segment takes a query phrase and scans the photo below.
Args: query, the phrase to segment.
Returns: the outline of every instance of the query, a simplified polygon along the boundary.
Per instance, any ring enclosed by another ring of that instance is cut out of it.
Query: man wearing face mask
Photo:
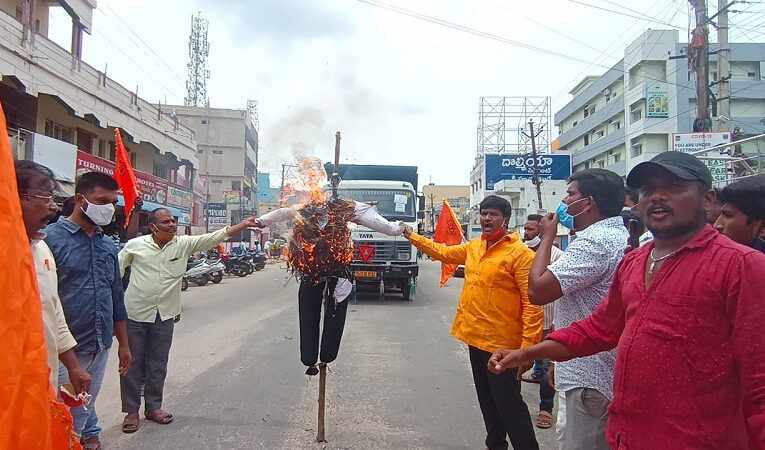
[[[553,421],[553,415],[555,391],[552,378],[552,363],[548,360],[535,360],[531,379],[524,378],[524,381],[539,383],[540,387],[539,391],[540,399],[539,410],[536,421],[536,427],[543,429],[551,428]],[[542,216],[538,214],[532,214],[527,217],[527,221],[524,225],[524,243],[531,249],[536,252],[541,243],[540,224]],[[554,303],[548,303],[543,306],[544,317],[543,326],[543,338],[554,330]],[[554,245],[551,249],[551,262],[555,262],[564,253]],[[565,412],[564,402],[560,401],[559,415],[563,416]],[[560,417],[558,428],[562,429],[564,425],[564,418]]]
[[[162,425],[171,423],[174,418],[172,414],[162,409],[163,391],[174,328],[174,318],[181,314],[181,282],[186,271],[188,258],[194,253],[205,252],[232,236],[240,233],[247,228],[256,226],[257,222],[253,217],[238,224],[211,233],[195,236],[177,235],[177,221],[168,209],[160,208],[153,211],[149,217],[150,234],[130,240],[119,253],[119,265],[122,273],[130,266],[131,274],[126,294],[130,347],[135,357],[135,363],[120,379],[123,412],[127,414],[122,425],[122,432],[135,433],[139,427],[139,412],[141,404],[141,390],[143,386],[144,407],[146,419]]]
[[[555,302],[555,324],[557,329],[587,317],[598,307],[610,287],[614,274],[627,246],[628,234],[620,214],[624,204],[625,190],[622,178],[614,172],[602,169],[588,169],[573,174],[568,180],[567,195],[557,209],[556,214],[549,214],[540,221],[542,239],[537,251],[529,277],[529,296],[533,304],[542,305]],[[556,389],[565,397],[566,409],[565,427],[561,449],[566,450],[608,450],[605,435],[608,408],[612,395],[613,373],[615,362],[615,351],[555,364]],[[557,233],[558,223],[576,232],[576,237],[554,264],[551,259],[553,242]]]
[[[125,374],[132,360],[128,344],[124,296],[117,256],[118,250],[113,241],[103,233],[102,227],[111,223],[114,217],[118,186],[115,180],[108,175],[97,172],[90,172],[79,176],[75,189],[75,206],[70,216],[61,218],[45,229],[45,240],[54,256],[58,272],[58,290],[67,323],[77,342],[75,352],[81,365],[93,377],[89,392],[93,399],[88,407],[73,408],[74,430],[80,436],[85,449],[96,450],[101,448],[99,438],[101,429],[94,405],[103,380],[113,336],[118,339],[119,372]],[[61,369],[59,384],[69,383],[68,371]]]
[[[512,348],[527,348],[541,339],[543,315],[541,308],[528,303],[528,273],[534,254],[521,240],[517,233],[510,234],[507,229],[512,209],[509,201],[494,195],[485,198],[480,205],[482,236],[462,245],[448,246],[436,243],[405,227],[404,234],[410,242],[431,258],[450,264],[463,264],[465,268],[464,285],[451,332],[454,337],[467,344],[474,382],[487,433],[485,444],[489,450],[508,449],[508,439],[515,450],[532,450],[538,448],[528,408],[521,395],[519,374],[515,371],[496,376],[487,370],[488,359],[494,350],[508,346]]]

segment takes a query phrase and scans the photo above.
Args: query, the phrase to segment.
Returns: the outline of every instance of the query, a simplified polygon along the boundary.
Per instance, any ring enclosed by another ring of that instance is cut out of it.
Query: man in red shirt
[[[705,223],[705,207],[712,199],[710,174],[705,165],[691,155],[678,152],[665,152],[633,168],[626,183],[640,190],[639,209],[647,227],[654,235],[654,241],[626,255],[620,265],[606,299],[590,317],[553,333],[543,342],[526,349],[496,351],[488,363],[491,371],[500,372],[538,358],[548,358],[560,361],[617,348],[613,400],[609,409],[607,439],[612,449],[702,449],[731,450],[745,448],[765,449],[765,334],[761,331],[765,318],[765,254],[734,242]]]

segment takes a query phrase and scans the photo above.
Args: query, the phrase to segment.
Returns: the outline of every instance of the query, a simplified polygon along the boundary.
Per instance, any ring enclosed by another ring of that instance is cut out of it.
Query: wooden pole
[[[326,403],[325,401],[327,365],[323,363],[319,363],[319,371],[320,369],[319,378],[318,419],[318,430],[316,440],[317,442],[322,443],[327,442],[325,438],[325,407]]]
[[[340,181],[339,176],[340,147],[341,136],[340,131],[337,131],[335,136],[336,138],[335,144],[334,163],[333,172],[331,175],[331,179],[332,195],[333,199],[338,199],[337,189]]]

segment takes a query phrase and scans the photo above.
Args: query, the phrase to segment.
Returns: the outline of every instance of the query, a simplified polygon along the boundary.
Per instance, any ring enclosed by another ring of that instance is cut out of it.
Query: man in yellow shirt
[[[460,245],[448,246],[436,243],[406,228],[404,234],[413,245],[432,258],[449,264],[461,264],[465,266],[464,286],[451,331],[453,336],[468,345],[474,381],[487,432],[486,445],[489,450],[508,449],[507,436],[515,450],[534,450],[538,448],[528,408],[521,395],[519,377],[516,371],[497,376],[487,370],[487,363],[493,351],[506,346],[517,349],[530,347],[541,340],[543,324],[543,308],[530,304],[528,296],[528,275],[535,253],[525,245],[517,233],[509,234],[507,229],[512,210],[510,203],[498,196],[488,196],[480,204],[482,237]]]
[[[181,282],[186,271],[188,258],[195,253],[209,250],[228,238],[256,225],[255,219],[251,218],[240,223],[211,233],[195,236],[176,235],[177,222],[169,210],[160,208],[153,211],[149,218],[151,234],[130,240],[119,254],[120,269],[123,275],[127,267],[131,267],[130,281],[124,298],[127,310],[129,343],[135,362],[120,380],[123,412],[127,413],[122,426],[123,433],[132,433],[139,429],[140,389],[144,387],[145,417],[149,420],[161,424],[167,424],[173,421],[173,415],[162,409],[163,390],[174,327],[174,318],[181,313]]]

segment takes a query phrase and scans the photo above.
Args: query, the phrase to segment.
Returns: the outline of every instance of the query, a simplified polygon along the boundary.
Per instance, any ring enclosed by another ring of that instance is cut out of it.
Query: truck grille
[[[359,253],[359,245],[372,245],[375,249],[375,254],[371,261],[388,261],[397,260],[396,255],[400,252],[411,253],[411,244],[407,241],[356,241],[354,244],[354,261],[361,261]]]

